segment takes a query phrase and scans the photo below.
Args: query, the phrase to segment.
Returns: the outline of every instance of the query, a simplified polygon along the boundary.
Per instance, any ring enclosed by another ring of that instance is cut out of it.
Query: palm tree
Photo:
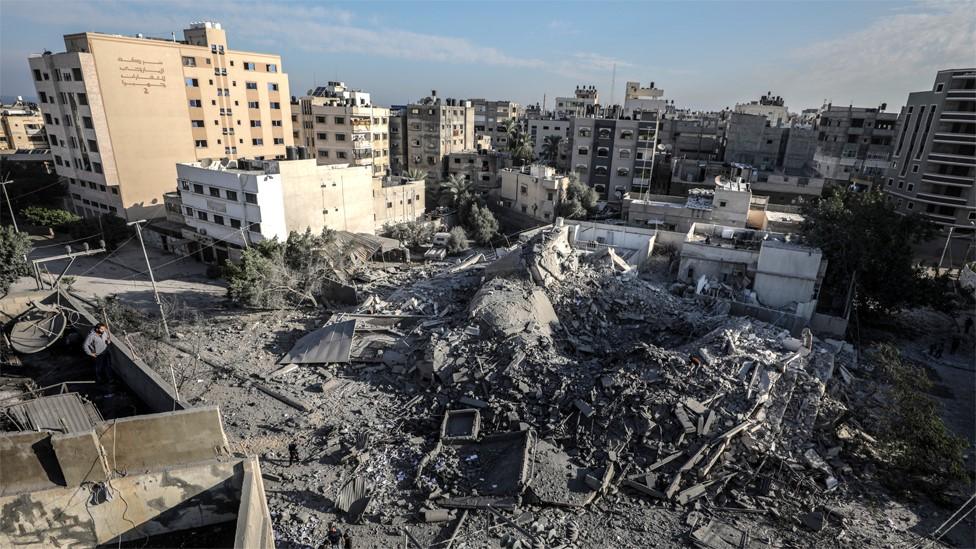
[[[551,165],[555,164],[559,154],[559,150],[562,138],[562,136],[556,135],[547,135],[544,139],[542,151],[544,157],[548,160]]]
[[[406,172],[406,176],[412,181],[415,181],[425,179],[427,175],[427,171],[416,168],[411,168]]]
[[[470,199],[473,194],[473,183],[463,175],[459,174],[451,174],[448,179],[440,183],[440,201],[442,205],[457,208],[464,202]]]
[[[516,139],[519,132],[519,128],[517,122],[514,118],[507,118],[502,124],[506,136],[508,140],[508,147],[510,151],[514,151],[513,142]]]

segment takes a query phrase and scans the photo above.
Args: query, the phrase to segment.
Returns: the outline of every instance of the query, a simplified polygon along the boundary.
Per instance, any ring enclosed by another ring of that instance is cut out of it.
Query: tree
[[[427,171],[416,168],[412,168],[406,171],[406,177],[412,181],[416,181],[423,180],[427,177]]]
[[[459,174],[451,174],[448,179],[440,183],[439,197],[440,205],[446,206],[455,209],[459,208],[471,200],[474,193],[474,187],[472,182],[463,175]]]
[[[398,240],[405,246],[409,248],[417,248],[425,244],[429,244],[435,232],[431,223],[419,221],[410,221],[397,224],[387,228],[385,232],[388,237]]]
[[[464,229],[460,226],[456,226],[449,231],[450,236],[448,241],[447,248],[449,253],[454,254],[465,250],[469,248],[467,235]]]
[[[499,226],[497,221],[492,213],[487,206],[482,206],[473,201],[464,219],[464,223],[472,238],[478,243],[482,245],[488,245],[494,237],[497,232]]]
[[[595,210],[599,197],[595,190],[587,185],[581,182],[576,174],[572,174],[566,191],[566,195],[557,206],[555,215],[573,219],[582,219]]]
[[[559,157],[559,152],[562,136],[556,135],[548,135],[544,138],[542,151],[544,156],[550,165],[554,165]]]
[[[890,313],[902,308],[926,304],[927,297],[932,295],[933,280],[926,277],[922,269],[915,264],[911,245],[933,237],[935,227],[917,215],[899,215],[880,191],[856,192],[841,188],[832,188],[818,201],[804,204],[802,211],[805,217],[800,227],[800,233],[805,244],[820,248],[828,262],[828,267],[822,287],[821,300],[837,308],[843,308],[853,278],[856,285],[858,299],[865,311],[874,314]]]
[[[25,258],[31,249],[31,242],[27,233],[17,232],[10,225],[0,227],[0,292],[5,294],[13,283],[20,277],[30,275],[30,270]]]
[[[515,119],[509,118],[502,123],[507,139],[507,144],[509,152],[511,152],[515,166],[520,166],[532,161],[533,157],[533,151],[526,135],[520,127]]]
[[[74,213],[61,209],[54,209],[37,206],[31,206],[21,210],[20,215],[28,222],[33,225],[45,227],[57,228],[81,219]]]

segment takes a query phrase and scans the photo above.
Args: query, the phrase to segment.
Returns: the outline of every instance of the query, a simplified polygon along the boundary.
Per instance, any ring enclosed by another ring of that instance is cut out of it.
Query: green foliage
[[[31,241],[27,234],[14,231],[13,226],[0,226],[0,292],[6,293],[10,287],[19,277],[29,275],[30,271],[25,256],[31,251]]]
[[[855,273],[859,299],[867,312],[878,314],[889,313],[902,308],[927,304],[925,299],[932,296],[932,282],[915,263],[911,244],[933,237],[934,229],[926,220],[914,215],[904,216],[895,212],[880,191],[856,192],[841,188],[830,189],[819,201],[805,204],[803,208],[805,219],[799,230],[806,244],[820,248],[829,262],[823,285],[822,297],[837,303],[845,300],[852,277]]]
[[[238,304],[251,307],[278,308],[298,305],[309,302],[315,306],[325,284],[336,279],[340,270],[347,262],[345,251],[336,240],[335,232],[327,229],[317,236],[307,229],[304,233],[291,232],[284,244],[276,239],[264,241],[244,251],[240,264],[227,263],[225,269],[228,285],[228,296]]]
[[[581,182],[577,176],[573,174],[568,185],[565,198],[557,205],[556,212],[557,216],[574,219],[583,219],[595,209],[599,197],[597,192],[592,188]]]
[[[496,219],[487,206],[481,206],[476,203],[471,203],[468,209],[467,215],[464,216],[463,223],[468,233],[479,244],[484,245],[488,245],[496,235],[499,225]]]
[[[465,230],[461,226],[456,226],[450,230],[450,237],[448,241],[447,248],[449,253],[454,254],[468,249],[469,248],[467,235]]]
[[[408,221],[385,228],[385,236],[398,240],[405,246],[416,249],[423,245],[430,243],[435,231],[432,224],[419,221]]]
[[[427,171],[415,168],[412,168],[407,171],[405,175],[412,181],[416,181],[426,179],[427,175]]]
[[[79,218],[63,227],[73,239],[78,239],[90,237],[85,240],[92,246],[96,246],[98,241],[103,239],[108,250],[113,250],[117,248],[128,239],[134,235],[134,229],[126,225],[125,220],[114,215],[105,214],[100,217],[87,217]]]
[[[556,135],[547,135],[544,139],[542,153],[550,165],[556,164],[559,154],[560,144],[562,140],[562,136]]]
[[[21,210],[20,215],[29,223],[33,225],[45,227],[58,228],[81,219],[74,213],[61,209],[54,209],[37,206],[31,206]]]
[[[0,174],[13,181],[5,187],[14,210],[18,211],[33,205],[56,208],[62,206],[64,197],[67,193],[67,179],[62,179],[55,173],[47,173],[47,169],[34,163],[25,163],[8,161],[0,156]],[[6,217],[8,212],[3,211],[1,217]]]
[[[926,393],[932,386],[932,382],[921,368],[903,362],[898,350],[891,345],[883,344],[874,348],[870,358],[888,382],[888,396],[891,404],[884,417],[881,440],[886,448],[884,454],[890,458],[890,465],[901,474],[909,477],[938,492],[946,485],[954,481],[965,479],[963,452],[968,445],[965,440],[952,434],[941,419],[937,402]]]
[[[471,201],[474,193],[474,187],[472,182],[460,174],[451,174],[446,181],[441,182],[438,196],[440,205],[455,209],[459,209],[467,203]]]
[[[521,166],[531,162],[533,158],[533,151],[526,134],[514,119],[508,118],[503,123],[503,127],[507,136],[507,141],[508,149],[512,154],[513,161],[515,166]]]

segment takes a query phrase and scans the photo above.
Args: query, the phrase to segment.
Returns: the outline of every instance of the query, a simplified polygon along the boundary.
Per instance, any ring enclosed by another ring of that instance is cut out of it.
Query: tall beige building
[[[345,83],[336,81],[310,91],[306,97],[293,99],[291,107],[294,141],[297,146],[308,147],[310,156],[314,156],[319,164],[348,164],[370,167],[375,176],[387,175],[390,163],[389,108],[372,106],[369,93],[346,88]]]
[[[407,106],[402,110],[404,119],[399,123],[405,131],[402,170],[418,169],[427,172],[429,178],[436,180],[440,179],[446,171],[443,160],[449,154],[473,149],[475,144],[474,123],[474,111],[471,102],[449,98],[443,99],[437,97],[435,91],[430,96]]]
[[[58,174],[69,180],[69,195],[73,211],[86,216],[111,213],[130,219],[164,216],[163,194],[175,187],[177,163],[209,158],[284,158],[285,147],[292,144],[288,81],[279,56],[230,50],[220,23],[193,23],[184,32],[184,41],[91,33],[70,34],[64,37],[66,52],[32,55],[29,59]]]

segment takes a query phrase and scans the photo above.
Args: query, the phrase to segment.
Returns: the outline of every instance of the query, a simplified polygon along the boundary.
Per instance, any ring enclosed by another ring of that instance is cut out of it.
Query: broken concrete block
[[[594,413],[593,407],[588,404],[581,399],[577,399],[574,404],[579,410],[583,416],[587,418],[591,417]]]
[[[823,513],[819,511],[815,511],[806,514],[801,519],[801,521],[805,527],[815,532],[819,532],[823,529],[825,522],[825,517]]]

